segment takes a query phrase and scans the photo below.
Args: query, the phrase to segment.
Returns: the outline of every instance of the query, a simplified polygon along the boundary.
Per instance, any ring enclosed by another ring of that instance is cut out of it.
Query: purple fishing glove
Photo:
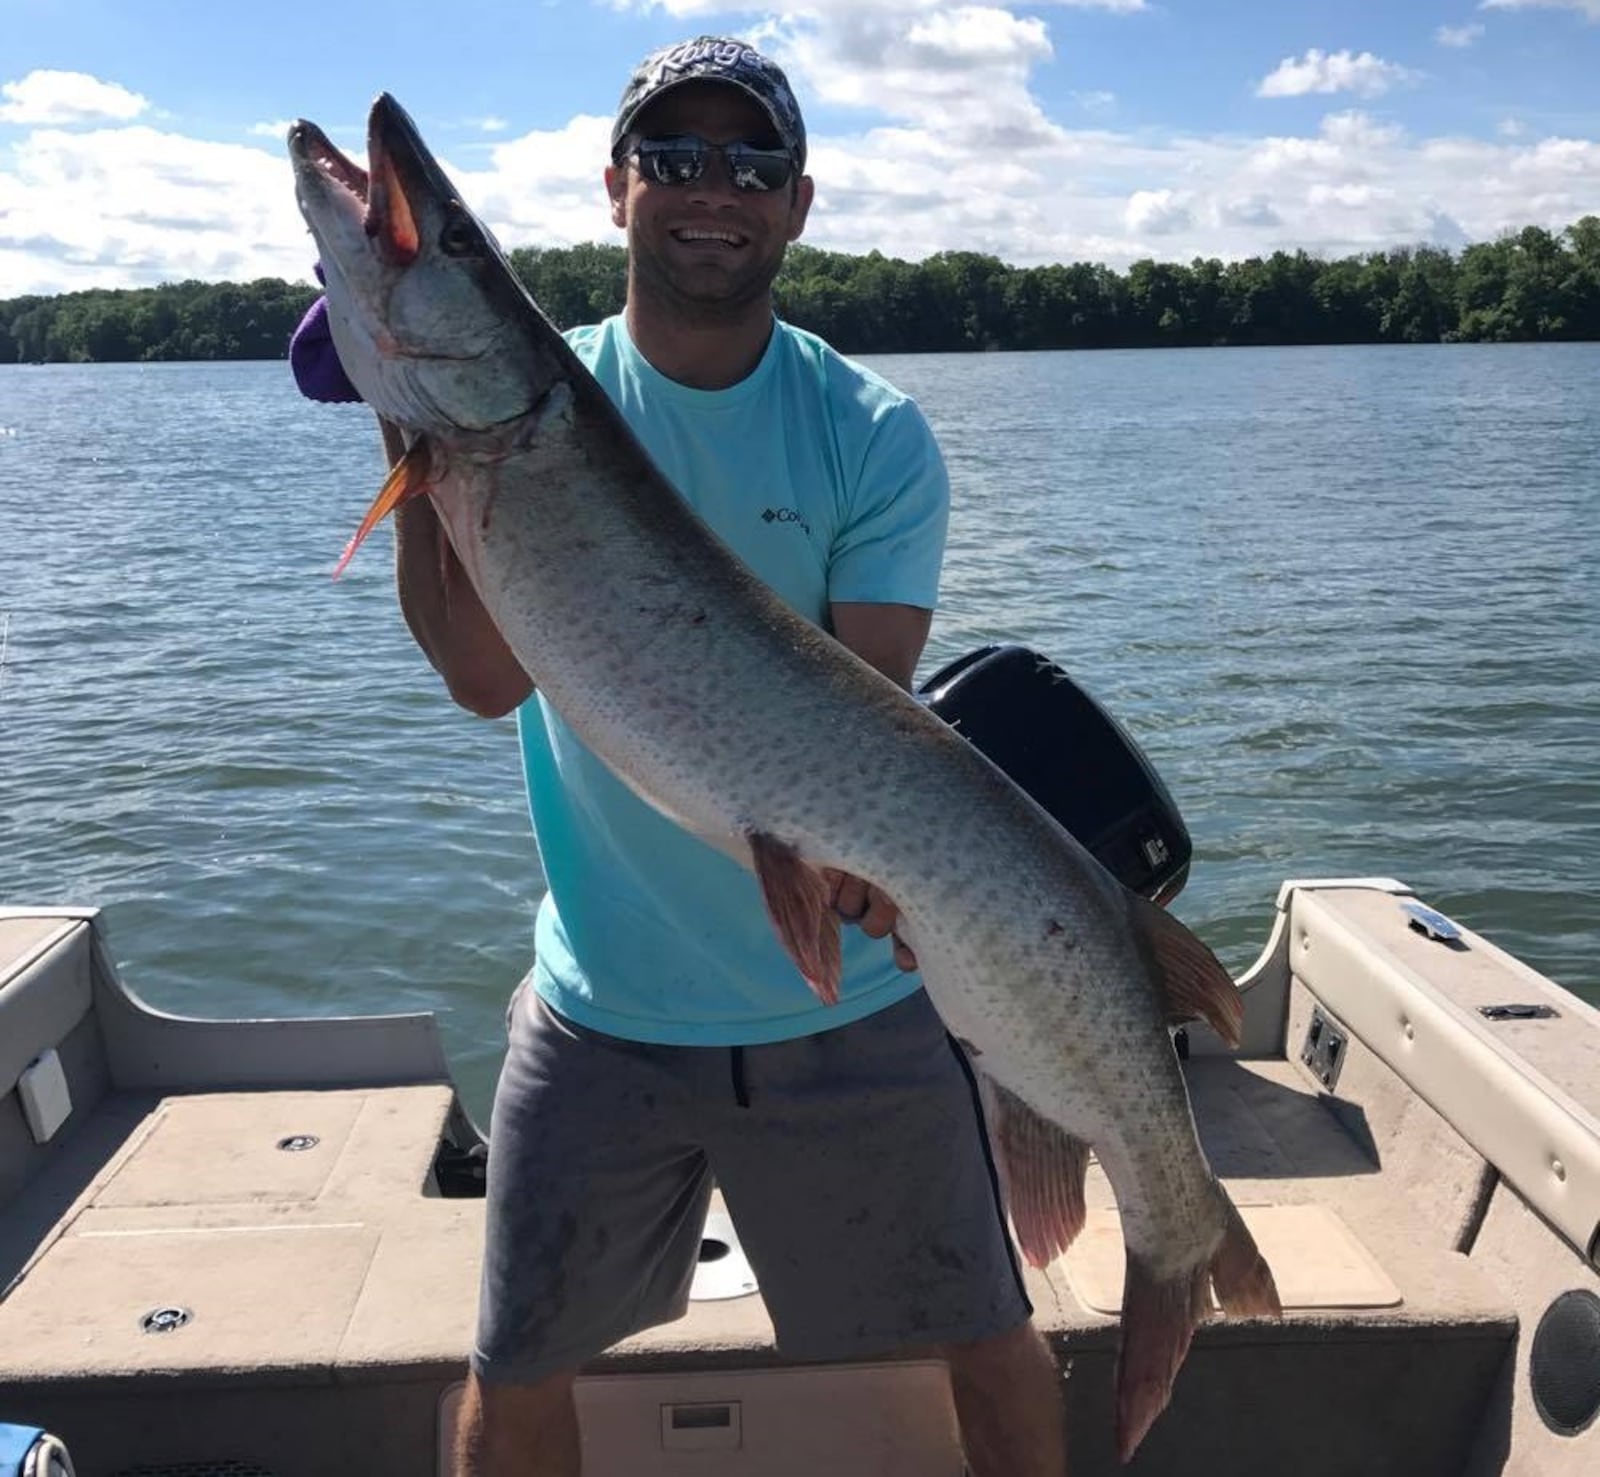
[[[326,296],[319,296],[307,311],[294,331],[289,344],[289,361],[298,388],[306,398],[326,402],[359,402],[362,397],[348,377],[338,357],[328,324]],[[325,282],[323,270],[318,262],[314,268],[319,282]]]

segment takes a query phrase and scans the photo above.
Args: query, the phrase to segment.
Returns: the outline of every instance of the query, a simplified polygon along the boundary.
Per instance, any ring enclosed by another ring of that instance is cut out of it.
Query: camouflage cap
[[[803,171],[806,157],[806,133],[799,106],[783,71],[767,57],[740,40],[722,37],[703,36],[662,48],[643,59],[630,78],[621,98],[611,137],[612,158],[642,108],[675,87],[695,81],[723,83],[741,88],[763,108],[784,146],[794,156],[797,167]]]

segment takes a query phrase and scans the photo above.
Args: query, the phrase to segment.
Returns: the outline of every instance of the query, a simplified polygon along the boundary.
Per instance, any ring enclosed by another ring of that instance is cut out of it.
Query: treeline
[[[241,284],[188,281],[146,289],[92,290],[46,297],[32,296],[0,302],[0,362],[107,362],[283,358],[289,335],[317,293],[317,288],[268,278]]]
[[[946,252],[912,263],[874,254],[855,256],[802,246],[791,247],[775,289],[781,314],[850,353],[1226,345],[1481,342],[1600,339],[1600,216],[1587,216],[1558,234],[1535,226],[1455,253],[1435,247],[1402,248],[1333,260],[1287,251],[1234,262],[1198,258],[1186,265],[1141,259],[1122,274],[1096,263],[1018,268],[981,253]],[[0,363],[282,358],[288,337],[317,290],[266,278],[248,284],[188,282],[141,290],[102,290],[0,301]],[[626,257],[621,246],[590,244],[569,248],[520,248],[510,261],[548,315],[561,327],[594,321],[621,308]]]

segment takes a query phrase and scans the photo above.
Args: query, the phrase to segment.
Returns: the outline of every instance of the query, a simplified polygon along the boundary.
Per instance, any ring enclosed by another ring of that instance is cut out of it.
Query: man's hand
[[[895,963],[904,972],[916,971],[917,962],[913,952],[894,931],[899,916],[897,907],[885,893],[862,879],[834,869],[824,869],[824,874],[830,885],[830,902],[844,920],[858,924],[867,935],[874,938],[893,937]]]

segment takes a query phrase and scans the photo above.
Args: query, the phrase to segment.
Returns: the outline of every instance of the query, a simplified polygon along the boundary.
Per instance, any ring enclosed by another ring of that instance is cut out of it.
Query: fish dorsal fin
[[[1027,1103],[975,1066],[1001,1187],[1020,1248],[1032,1266],[1044,1268],[1069,1247],[1085,1222],[1085,1182],[1090,1152],[1089,1146],[1031,1108]]]
[[[793,846],[768,833],[752,832],[746,836],[769,916],[780,940],[808,984],[825,1005],[838,1003],[842,965],[839,917],[832,904],[830,885],[819,869],[804,861]]]
[[[1207,945],[1173,915],[1143,897],[1130,893],[1134,922],[1141,935],[1169,1019],[1175,1021],[1202,1019],[1231,1047],[1239,1044],[1243,1020],[1243,1000],[1231,976]]]

